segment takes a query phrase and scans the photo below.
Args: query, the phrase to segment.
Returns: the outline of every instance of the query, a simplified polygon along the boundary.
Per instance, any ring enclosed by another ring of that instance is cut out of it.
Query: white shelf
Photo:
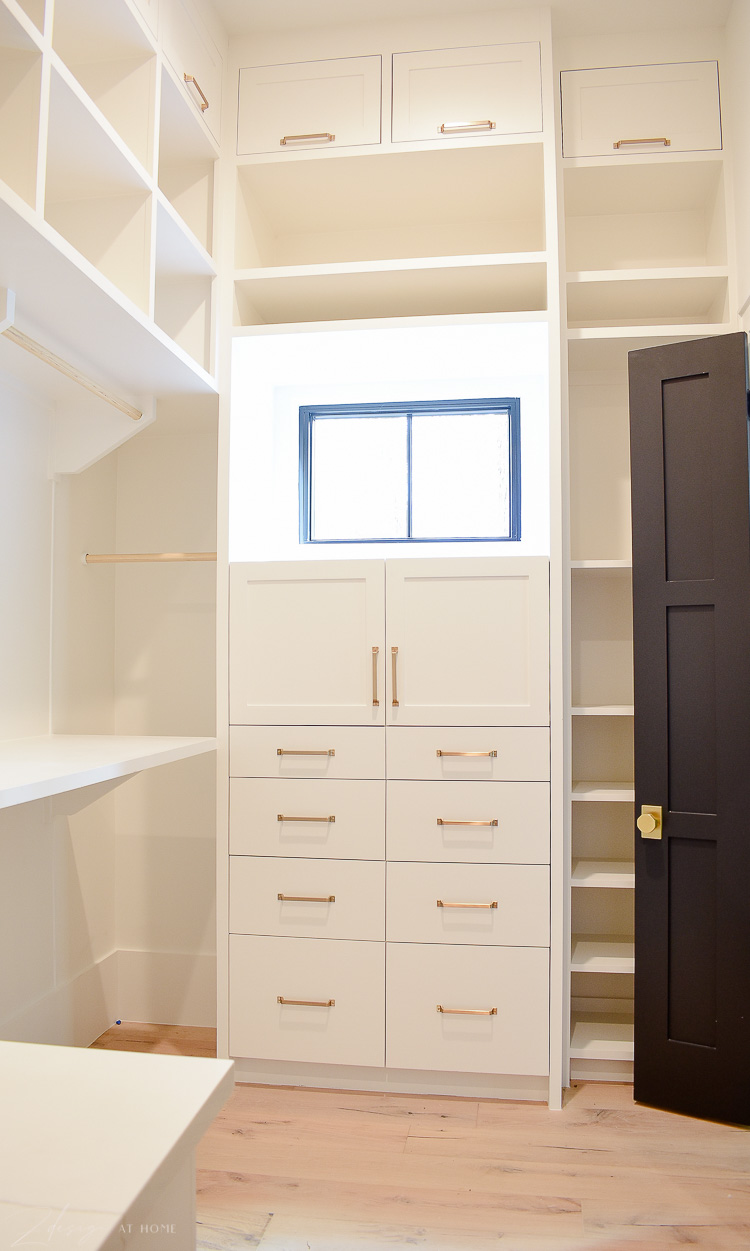
[[[573,328],[614,326],[630,329],[637,324],[651,326],[657,323],[677,324],[685,334],[685,325],[722,322],[726,316],[728,269],[724,266],[707,267],[588,271],[567,274],[568,323]]]
[[[629,576],[632,571],[632,561],[628,559],[600,559],[596,560],[578,560],[569,562],[572,573],[584,572],[606,576]]]
[[[211,256],[166,196],[159,190],[157,196],[156,277],[216,276],[216,268]]]
[[[573,784],[572,793],[572,801],[585,802],[606,802],[635,803],[634,783],[630,782],[614,782],[580,781]]]
[[[634,705],[599,705],[597,706],[574,706],[571,710],[572,715],[577,716],[612,716],[625,717],[634,715]]]
[[[0,741],[0,808],[5,808],[102,782],[126,777],[139,771],[215,750],[216,738],[98,735],[70,735],[52,734],[33,737]]]
[[[613,1013],[573,1013],[572,1017],[570,1053],[572,1059],[633,1061],[633,1019]]]
[[[627,936],[573,936],[571,959],[571,973],[607,973],[630,974],[634,973],[634,941]]]
[[[632,862],[611,860],[580,860],[574,860],[571,881],[571,886],[578,888],[607,889],[633,889],[635,884],[634,866]]]

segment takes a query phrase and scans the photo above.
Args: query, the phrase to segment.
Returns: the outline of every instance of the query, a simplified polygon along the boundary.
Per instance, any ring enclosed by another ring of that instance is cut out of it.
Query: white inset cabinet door
[[[384,723],[384,568],[381,561],[315,561],[232,565],[230,580],[230,721],[236,725],[375,725]]]
[[[162,32],[164,52],[192,104],[207,126],[217,143],[221,141],[221,104],[223,65],[221,54],[206,28],[200,15],[189,0],[161,0]]]
[[[379,143],[381,134],[381,56],[375,55],[244,68],[239,72],[238,155],[270,152],[290,154],[300,150]]]
[[[549,724],[549,583],[546,557],[494,559],[490,558],[395,560],[386,564],[388,616],[387,657],[387,719],[390,724],[460,726],[544,726]]]

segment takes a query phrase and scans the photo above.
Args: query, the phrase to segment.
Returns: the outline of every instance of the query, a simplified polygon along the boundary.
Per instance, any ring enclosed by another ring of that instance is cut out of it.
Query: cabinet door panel
[[[393,725],[549,726],[549,674],[548,563],[545,558],[467,559],[387,561],[388,638],[387,720]]]
[[[332,561],[232,565],[230,581],[230,721],[234,724],[375,725],[383,723],[384,653],[384,579],[381,561]],[[373,647],[380,648],[375,657],[378,673],[373,672]]]
[[[188,0],[161,0],[162,34],[165,54],[192,105],[204,121],[217,143],[221,142],[221,117],[223,64],[221,54],[211,38],[202,21]],[[196,82],[185,80],[185,74]]]
[[[464,138],[482,134],[484,130],[465,124],[480,121],[493,122],[484,132],[490,134],[539,132],[542,128],[542,112],[539,43],[531,42],[455,49],[400,53],[393,55],[393,141],[435,139],[459,135]]]
[[[233,778],[230,784],[230,850],[233,854],[259,856],[295,856],[368,860],[384,858],[385,783],[373,781],[288,780],[261,778]]]
[[[381,56],[366,56],[257,67],[242,68],[239,75],[238,155],[266,152],[288,153],[313,147],[337,147],[380,143],[381,85]]]
[[[235,933],[312,938],[384,940],[384,910],[385,868],[384,863],[315,859],[232,856],[230,860],[230,932]]]
[[[549,869],[544,865],[483,865],[393,863],[387,867],[387,938],[392,942],[544,947],[549,946]]]
[[[387,838],[388,860],[443,862],[544,864],[550,861],[550,801],[548,783],[456,782],[417,782],[389,781],[387,788],[388,827]],[[497,825],[438,824],[443,822],[496,821]]]

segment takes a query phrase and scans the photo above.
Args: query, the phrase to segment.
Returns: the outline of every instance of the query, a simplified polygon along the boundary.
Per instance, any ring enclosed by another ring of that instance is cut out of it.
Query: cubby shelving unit
[[[40,115],[42,60],[42,52],[37,42],[6,9],[0,9],[0,178],[29,205],[34,206],[36,197],[36,181]]]

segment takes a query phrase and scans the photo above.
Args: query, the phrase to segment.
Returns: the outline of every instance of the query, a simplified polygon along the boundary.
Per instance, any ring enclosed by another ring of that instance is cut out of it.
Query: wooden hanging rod
[[[142,419],[142,411],[106,390],[100,385],[82,372],[31,338],[11,324],[2,331],[3,335],[23,349],[33,355],[135,421]]]
[[[180,562],[215,562],[217,558],[217,552],[183,552],[181,553],[133,553],[85,554],[84,563],[88,564],[109,563],[157,563]]]

